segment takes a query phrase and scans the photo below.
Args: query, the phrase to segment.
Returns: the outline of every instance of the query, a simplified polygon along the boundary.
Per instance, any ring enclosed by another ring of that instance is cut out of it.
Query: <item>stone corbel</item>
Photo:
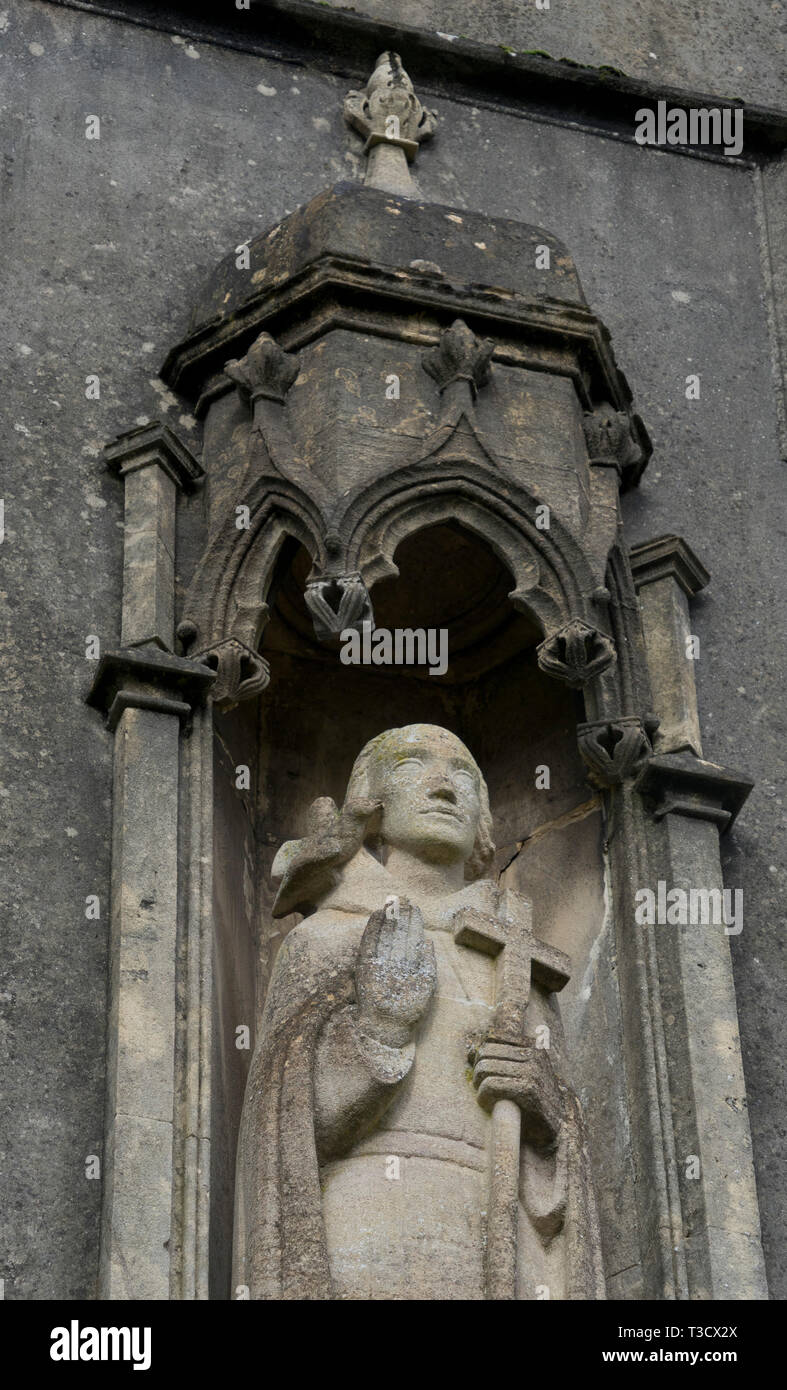
[[[635,484],[645,467],[652,451],[650,440],[641,418],[626,411],[617,411],[606,401],[595,410],[584,415],[583,422],[590,466],[615,469],[621,483],[627,486]]]
[[[711,822],[723,833],[730,828],[754,785],[753,779],[697,757],[690,753],[653,756],[642,770],[637,782],[637,789],[650,805],[655,819],[675,815]]]
[[[362,631],[365,625],[373,628],[374,622],[371,599],[360,573],[355,572],[347,575],[326,576],[308,582],[304,597],[311,616],[317,638],[323,642],[333,642],[345,630],[351,629]]]
[[[86,699],[86,703],[105,712],[109,729],[114,733],[126,710],[147,710],[181,720],[190,718],[195,708],[203,704],[216,678],[215,673],[200,663],[166,653],[151,645],[143,648],[127,648],[106,653],[100,659],[95,678]]]
[[[547,674],[554,677],[575,688],[583,686],[607,669],[616,659],[614,643],[610,637],[580,619],[576,618],[571,620],[541,643],[536,649],[539,667]]]

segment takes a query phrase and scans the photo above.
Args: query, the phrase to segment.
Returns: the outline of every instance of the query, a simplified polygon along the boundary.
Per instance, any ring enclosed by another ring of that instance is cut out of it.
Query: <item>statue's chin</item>
[[[460,831],[452,831],[451,827],[437,827],[426,834],[423,827],[418,839],[407,843],[391,844],[389,848],[395,848],[412,859],[425,864],[449,866],[466,860],[472,852],[472,845],[469,849]]]

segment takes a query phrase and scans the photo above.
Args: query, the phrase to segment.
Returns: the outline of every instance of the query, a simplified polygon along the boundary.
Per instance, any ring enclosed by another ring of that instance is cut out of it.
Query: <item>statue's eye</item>
[[[455,770],[454,774],[456,781],[463,786],[471,788],[475,790],[477,786],[477,779],[475,773],[468,769],[460,769]]]
[[[394,765],[394,772],[398,773],[403,770],[408,770],[413,771],[417,769],[420,770],[423,766],[422,762],[414,757],[409,758],[402,758]]]

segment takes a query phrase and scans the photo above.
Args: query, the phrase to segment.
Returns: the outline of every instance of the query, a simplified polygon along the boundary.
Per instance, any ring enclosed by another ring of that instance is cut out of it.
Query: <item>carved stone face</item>
[[[371,772],[372,794],[382,802],[381,837],[385,844],[432,863],[466,862],[472,853],[478,831],[481,807],[479,770],[468,751],[458,739],[447,731],[431,725],[413,725],[393,732],[377,753]]]

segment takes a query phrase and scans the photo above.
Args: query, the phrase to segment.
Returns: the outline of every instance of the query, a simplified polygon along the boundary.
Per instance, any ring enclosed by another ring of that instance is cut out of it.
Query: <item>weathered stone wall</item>
[[[5,0],[0,22],[4,92],[2,237],[9,266],[2,327],[12,367],[3,380],[9,444],[3,469],[6,535],[2,546],[5,697],[2,776],[8,905],[2,967],[5,1217],[2,1258],[7,1297],[92,1296],[97,1264],[100,1184],[85,1177],[85,1159],[102,1147],[111,779],[111,737],[82,700],[95,668],[84,652],[93,633],[105,650],[118,643],[123,498],[99,458],[104,442],[143,419],[163,418],[193,443],[199,432],[155,374],[218,259],[330,183],[360,174],[360,143],[341,120],[348,75],[246,53],[39,0]],[[786,605],[783,536],[775,517],[782,487],[776,361],[784,273],[777,171],[691,158],[496,109],[493,89],[482,106],[469,103],[439,98],[440,132],[419,158],[418,181],[429,199],[541,224],[570,247],[589,301],[606,322],[656,449],[640,489],[625,503],[631,541],[673,530],[683,534],[712,572],[713,584],[693,610],[701,647],[697,677],[705,756],[750,773],[758,783],[724,849],[728,885],[745,889],[745,931],[732,942],[771,1293],[786,1296],[780,1151],[784,1122],[782,935],[783,655],[778,620]],[[606,63],[638,76],[775,105],[783,8],[747,3],[716,5],[689,27],[678,4],[554,2],[548,16],[524,5],[377,4],[367,0],[363,12],[599,66]],[[700,373],[701,400],[685,400],[685,377]],[[84,917],[88,894],[101,897],[101,921]],[[101,140],[84,138],[88,115],[101,117]],[[85,377],[100,376],[100,400],[86,399]],[[182,580],[189,578],[190,557],[180,553]]]
[[[610,67],[656,84],[679,87],[776,107],[784,104],[784,71],[787,48],[787,11],[783,3],[765,3],[761,0],[703,0],[692,6],[676,0],[593,0],[484,0],[401,0],[393,5],[386,0],[362,0],[350,7],[341,0],[328,0],[333,8],[438,32],[453,38],[460,36],[511,51],[541,53],[558,60],[594,68]]]

